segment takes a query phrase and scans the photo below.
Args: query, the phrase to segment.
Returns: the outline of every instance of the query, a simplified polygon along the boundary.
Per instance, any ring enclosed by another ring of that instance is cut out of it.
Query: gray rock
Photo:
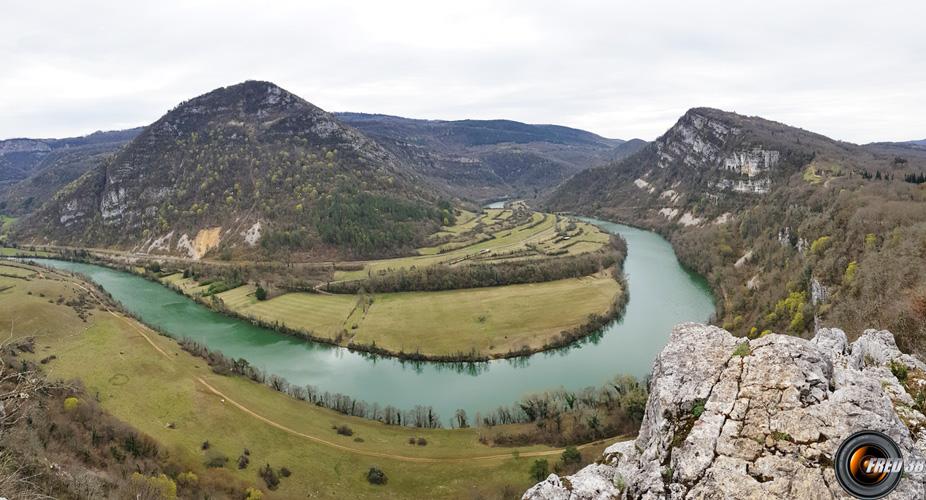
[[[525,492],[524,499],[565,500],[619,498],[848,498],[836,481],[832,463],[835,451],[845,437],[861,428],[879,430],[891,436],[906,453],[926,455],[926,419],[910,392],[926,384],[926,364],[899,351],[890,332],[869,330],[850,345],[841,329],[821,329],[812,340],[773,334],[748,342],[716,327],[684,323],[675,328],[667,346],[655,360],[645,416],[637,439],[610,446],[599,461],[564,479],[554,475]],[[926,497],[923,476],[907,472],[891,498]],[[906,366],[910,375],[900,381],[894,374],[899,364]]]

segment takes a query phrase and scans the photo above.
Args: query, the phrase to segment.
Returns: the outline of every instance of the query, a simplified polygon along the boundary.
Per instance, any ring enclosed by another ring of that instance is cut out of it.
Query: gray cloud
[[[611,137],[657,137],[691,106],[710,106],[769,118],[855,142],[926,138],[921,118],[926,112],[926,66],[921,62],[926,43],[921,27],[926,8],[922,2],[793,1],[763,2],[505,2],[478,0],[448,4],[444,2],[187,2],[174,0],[154,2],[19,2],[4,6],[0,31],[0,137],[72,135],[150,123],[179,102],[217,87],[249,79],[269,79],[326,109],[377,112],[424,118],[503,118],[580,127]]]

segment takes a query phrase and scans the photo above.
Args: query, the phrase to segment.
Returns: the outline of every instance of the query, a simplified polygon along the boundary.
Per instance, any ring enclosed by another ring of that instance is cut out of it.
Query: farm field
[[[10,325],[10,338],[29,336],[36,337],[36,352],[22,354],[30,360],[57,356],[41,366],[53,379],[81,379],[90,394],[96,394],[104,409],[159,442],[162,446],[203,478],[210,474],[204,462],[218,454],[231,459],[224,471],[263,489],[266,498],[442,498],[501,497],[519,493],[533,482],[527,473],[534,455],[542,455],[554,462],[561,451],[538,445],[520,448],[492,448],[480,443],[480,433],[493,433],[492,429],[426,430],[397,427],[346,416],[301,402],[246,379],[215,374],[204,361],[185,352],[172,340],[158,335],[131,319],[96,307],[79,283],[54,272],[43,271],[25,278],[0,276],[0,325]],[[257,466],[266,463],[292,470],[276,491],[268,491],[257,475]],[[388,484],[376,487],[366,482],[365,473],[373,465],[387,473]],[[250,450],[251,467],[240,470],[233,463],[245,447]],[[353,431],[352,438],[336,434],[331,426],[348,425]],[[601,442],[587,448],[586,456],[596,456],[607,443]],[[427,446],[409,446],[409,437],[426,437]],[[83,303],[84,319],[68,303]],[[208,452],[201,448],[204,440],[212,444]],[[105,358],[105,363],[86,362]]]
[[[50,257],[54,255],[52,253],[40,250],[31,250],[18,248],[4,247],[0,247],[0,257],[10,257],[19,255],[23,255],[39,257]]]
[[[475,352],[488,356],[504,354],[525,347],[536,351],[561,332],[585,323],[589,314],[605,314],[621,291],[619,283],[606,272],[592,276],[530,284],[433,292],[376,293],[373,297],[303,293],[289,293],[263,301],[256,300],[254,285],[245,285],[217,295],[225,307],[238,314],[272,323],[276,322],[345,345],[351,342],[379,347],[393,352],[418,353],[435,356]],[[179,280],[191,291],[202,290],[189,280]],[[169,277],[165,281],[178,283]]]
[[[416,256],[351,263],[340,263],[341,267],[349,266],[357,269],[335,271],[334,280],[353,280],[362,279],[372,274],[416,266],[420,267],[443,263],[454,265],[464,265],[471,262],[494,262],[527,259],[566,254],[573,255],[597,250],[608,243],[609,235],[593,225],[573,220],[556,215],[530,211],[525,206],[515,204],[512,208],[500,209],[485,209],[482,213],[462,212],[455,226],[446,227],[431,237],[432,241],[447,240],[441,243],[419,249]]]
[[[499,287],[431,292],[417,292],[377,294],[353,334],[353,341],[363,344],[374,343],[394,351],[446,354],[473,352],[491,355],[498,355],[522,349],[538,350],[561,332],[584,323],[589,314],[606,314],[620,291],[620,285],[607,272],[592,276],[539,283]]]

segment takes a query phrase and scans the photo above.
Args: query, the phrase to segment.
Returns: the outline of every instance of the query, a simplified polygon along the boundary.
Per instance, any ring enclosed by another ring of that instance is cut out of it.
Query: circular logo
[[[859,431],[846,438],[837,450],[835,458],[835,472],[837,480],[846,492],[860,499],[878,499],[890,493],[900,481],[903,468],[903,459],[899,448],[891,438],[881,432],[873,431]]]

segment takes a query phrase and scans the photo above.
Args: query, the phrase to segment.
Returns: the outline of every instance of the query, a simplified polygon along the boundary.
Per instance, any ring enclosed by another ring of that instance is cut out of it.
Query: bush
[[[534,461],[530,468],[530,477],[537,482],[543,481],[549,474],[549,462],[545,459],[539,459]]]
[[[427,445],[427,441],[426,439],[422,437],[418,437],[416,441],[416,444],[419,446],[425,446]]]
[[[279,477],[276,471],[273,470],[269,464],[267,464],[259,470],[259,474],[266,484],[270,490],[275,490],[278,488],[280,481]]]
[[[890,361],[890,369],[892,373],[899,382],[904,383],[908,376],[908,367],[901,362],[895,361]]]
[[[706,399],[696,399],[692,407],[691,413],[694,418],[699,418],[703,413],[705,409]],[[748,343],[740,344],[741,345],[747,345],[746,353],[737,355],[742,356],[748,354]]]
[[[336,430],[337,434],[346,436],[350,436],[354,435],[352,430],[349,426],[345,425],[341,425],[336,427]]]
[[[177,475],[176,482],[180,485],[186,487],[194,487],[198,482],[198,476],[191,471],[187,472],[183,472]]]
[[[240,455],[237,461],[237,466],[239,470],[242,470],[248,467],[250,459],[249,459],[248,455],[244,454],[243,454],[241,455]]]
[[[286,467],[281,467],[279,471],[279,475],[282,477],[286,478],[291,476],[291,471]]]
[[[225,467],[229,460],[229,458],[223,454],[217,451],[213,451],[209,453],[208,452],[205,463],[207,467],[212,468],[220,468]]]
[[[249,487],[246,491],[246,495],[245,500],[263,500],[263,493],[259,490],[255,488],[251,488]]]
[[[267,299],[267,292],[262,286],[258,286],[255,292],[255,296],[258,300],[263,301]]]
[[[72,396],[65,399],[63,403],[64,409],[69,412],[76,410],[79,405],[80,401],[78,398]]]
[[[388,479],[385,473],[380,469],[376,467],[371,467],[367,474],[367,480],[372,484],[379,485],[383,485],[387,483]]]
[[[132,474],[128,488],[132,498],[156,498],[164,500],[173,500],[177,499],[177,490],[176,483],[167,476],[163,474],[156,476],[146,476],[136,472]]]
[[[582,458],[580,451],[574,446],[569,446],[565,448],[562,454],[561,459],[564,464],[577,464],[581,462]]]

